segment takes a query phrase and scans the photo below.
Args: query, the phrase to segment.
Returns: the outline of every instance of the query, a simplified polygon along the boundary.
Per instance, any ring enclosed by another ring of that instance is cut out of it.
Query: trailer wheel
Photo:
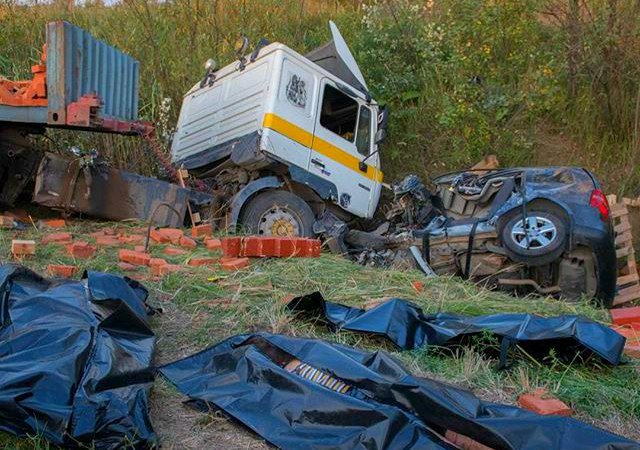
[[[249,200],[242,210],[240,218],[240,223],[246,231],[254,234],[268,236],[293,236],[310,237],[314,234],[312,229],[315,217],[309,205],[302,199],[293,193],[282,190],[270,190],[260,193]]]

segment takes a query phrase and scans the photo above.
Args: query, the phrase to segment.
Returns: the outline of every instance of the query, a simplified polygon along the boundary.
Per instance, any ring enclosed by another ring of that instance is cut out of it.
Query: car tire
[[[509,218],[505,221],[500,233],[501,241],[511,259],[517,262],[523,262],[530,266],[539,266],[551,263],[562,255],[566,245],[568,228],[564,220],[555,213],[547,210],[527,210],[527,221],[523,222],[521,209],[517,209],[512,212]]]
[[[247,233],[266,236],[291,236],[310,237],[314,235],[313,228],[315,216],[309,205],[302,199],[289,191],[279,190],[270,190],[259,193],[245,204],[240,215],[240,224]]]

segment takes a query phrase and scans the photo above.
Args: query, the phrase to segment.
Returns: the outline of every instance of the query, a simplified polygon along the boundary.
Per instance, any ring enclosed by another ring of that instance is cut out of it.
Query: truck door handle
[[[315,165],[320,167],[321,168],[325,168],[325,165],[321,160],[317,159],[311,159],[311,163]]]

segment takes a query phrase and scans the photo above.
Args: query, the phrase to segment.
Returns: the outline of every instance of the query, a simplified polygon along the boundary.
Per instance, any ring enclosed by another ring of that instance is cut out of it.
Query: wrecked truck
[[[614,296],[616,275],[613,235],[607,202],[594,175],[581,168],[527,168],[453,173],[435,179],[436,192],[431,193],[415,176],[393,186],[395,201],[378,209],[383,177],[378,152],[386,134],[388,111],[373,99],[361,71],[334,23],[330,22],[333,41],[303,56],[282,44],[262,40],[250,51],[247,38],[240,40],[237,47],[238,60],[216,71],[215,61],[208,60],[204,77],[185,94],[172,147],[172,160],[208,182],[217,200],[209,218],[231,227],[239,226],[251,233],[276,236],[324,234],[343,243],[335,247],[342,253],[359,254],[353,258],[364,264],[373,253],[374,265],[385,265],[385,258],[397,256],[393,249],[419,244],[436,273],[461,275],[509,290],[532,291],[542,294],[561,294],[569,298],[594,297],[608,305]],[[347,229],[347,224],[371,218],[385,208],[387,217],[405,225],[378,229],[375,233]]]

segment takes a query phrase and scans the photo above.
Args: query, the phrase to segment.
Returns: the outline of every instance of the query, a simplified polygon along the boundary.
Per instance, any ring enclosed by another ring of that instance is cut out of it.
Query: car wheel
[[[308,237],[313,236],[313,225],[315,217],[309,205],[302,199],[291,192],[280,190],[270,190],[258,194],[245,205],[241,214],[240,223],[248,233],[267,236],[295,236]]]
[[[538,266],[550,263],[558,258],[564,251],[567,238],[567,227],[562,219],[550,211],[534,210],[528,210],[526,220],[522,215],[520,209],[512,211],[512,216],[506,222],[500,233],[501,241],[506,248],[511,259],[518,262],[524,262],[531,266]]]

